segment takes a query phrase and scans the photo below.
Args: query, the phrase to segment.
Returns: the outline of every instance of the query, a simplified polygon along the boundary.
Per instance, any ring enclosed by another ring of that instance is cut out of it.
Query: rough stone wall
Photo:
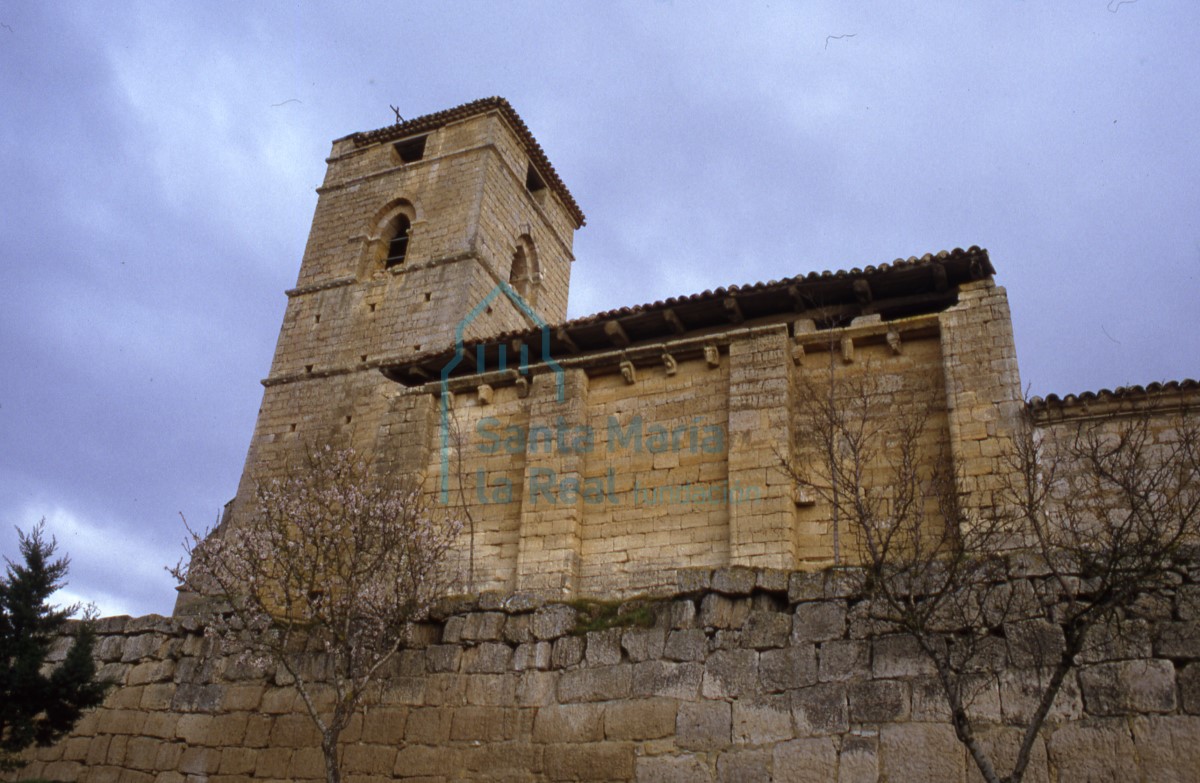
[[[787,572],[733,568],[682,572],[674,594],[647,603],[654,625],[576,633],[576,609],[490,594],[448,606],[441,620],[418,629],[425,642],[399,656],[365,716],[357,715],[343,736],[343,762],[348,781],[680,781],[841,781],[963,783],[979,779],[947,720],[946,708],[929,666],[906,636],[870,638],[853,571]],[[32,763],[19,774],[65,781],[182,783],[322,779],[322,765],[315,732],[285,677],[210,652],[197,619],[152,617],[103,619],[97,651],[104,673],[121,684],[64,742],[31,752]],[[1089,650],[1085,665],[1070,675],[1036,747],[1028,781],[1190,781],[1200,767],[1200,571],[1192,568],[1167,604],[1146,604],[1127,643]],[[984,722],[983,743],[1009,758],[1017,741],[1017,726],[1032,710],[1037,672],[1014,646],[999,674],[983,673],[971,709]]]
[[[422,453],[425,474],[434,485],[446,471],[455,503],[466,502],[474,525],[473,564],[469,529],[458,546],[460,570],[473,572],[472,589],[601,596],[629,595],[673,586],[677,569],[734,565],[788,569],[857,563],[853,532],[841,522],[839,560],[835,557],[831,508],[819,498],[804,496],[782,465],[785,457],[809,473],[825,457],[802,448],[814,439],[808,398],[826,393],[832,375],[840,394],[856,383],[868,383],[875,402],[871,414],[886,431],[901,411],[925,417],[926,431],[919,454],[924,467],[953,465],[943,346],[938,314],[891,321],[869,319],[841,328],[817,331],[810,322],[780,323],[729,330],[702,338],[713,350],[685,355],[666,366],[661,357],[672,345],[656,346],[627,375],[616,371],[616,363],[633,352],[614,353],[612,364],[564,370],[564,400],[557,400],[556,375],[541,368],[524,394],[514,386],[463,386],[454,392],[447,422],[455,440],[452,456],[443,462],[443,427],[435,411],[422,443],[389,423],[415,406],[441,410],[437,391],[419,387],[396,392],[393,412],[384,418],[375,453]],[[873,488],[893,482],[883,448],[880,462],[864,479]],[[990,402],[957,409],[960,418],[979,414]],[[974,394],[971,377],[958,380],[958,387]]]

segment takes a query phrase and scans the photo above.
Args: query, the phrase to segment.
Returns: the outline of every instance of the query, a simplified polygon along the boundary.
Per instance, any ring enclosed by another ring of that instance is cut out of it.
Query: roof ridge
[[[1098,402],[1125,400],[1162,394],[1183,393],[1200,391],[1200,381],[1189,378],[1184,379],[1150,383],[1145,385],[1137,385],[1119,386],[1114,389],[1105,388],[1061,395],[1051,393],[1045,397],[1035,396],[1028,400],[1029,407],[1035,410],[1043,410],[1048,408],[1071,407]]]

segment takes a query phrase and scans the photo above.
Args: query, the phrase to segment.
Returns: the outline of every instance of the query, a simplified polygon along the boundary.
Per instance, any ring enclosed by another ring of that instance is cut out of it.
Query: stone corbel
[[[902,347],[900,335],[898,331],[891,329],[886,333],[886,342],[894,355],[900,355],[902,351]]]
[[[636,370],[632,361],[626,359],[620,362],[619,366],[622,376],[627,384],[632,384],[636,382]]]
[[[677,372],[678,369],[677,362],[671,354],[664,352],[662,356],[662,360],[664,365],[667,376],[674,376]]]

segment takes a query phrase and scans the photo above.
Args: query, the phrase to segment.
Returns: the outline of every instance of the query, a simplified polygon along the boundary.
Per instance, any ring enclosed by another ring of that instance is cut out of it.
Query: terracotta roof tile
[[[1133,400],[1158,395],[1194,392],[1200,391],[1200,382],[1192,379],[1174,381],[1156,382],[1145,385],[1122,386],[1112,390],[1104,389],[1060,396],[1056,394],[1051,394],[1044,398],[1035,396],[1028,401],[1029,408],[1039,412],[1053,408],[1070,408],[1097,403]]]
[[[778,280],[724,287],[635,306],[626,306],[550,325],[555,343],[573,344],[581,351],[598,350],[605,339],[603,325],[616,320],[633,343],[663,338],[681,326],[687,332],[729,324],[725,300],[733,298],[747,320],[788,313],[820,310],[824,306],[845,306],[855,301],[857,282],[865,281],[878,311],[908,312],[915,308],[944,308],[954,302],[958,284],[995,275],[986,250],[973,246],[965,250],[959,249],[846,270],[814,272]],[[427,374],[445,365],[456,353],[451,345],[384,365],[390,377],[402,377],[408,368],[418,367]],[[496,334],[464,343],[468,354],[477,346],[493,346],[518,340],[527,343],[541,334],[538,326]],[[565,334],[571,342],[561,341],[558,336]]]

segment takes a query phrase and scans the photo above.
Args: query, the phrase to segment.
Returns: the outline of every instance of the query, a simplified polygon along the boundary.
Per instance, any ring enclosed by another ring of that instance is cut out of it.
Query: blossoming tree
[[[289,675],[320,735],[328,782],[340,781],[337,742],[355,710],[363,705],[366,692],[405,643],[413,622],[424,618],[433,600],[447,592],[456,581],[445,559],[462,526],[456,518],[431,506],[419,488],[381,481],[352,450],[310,449],[300,466],[287,469],[282,478],[261,482],[257,488],[257,517],[201,533],[187,526],[186,559],[170,571],[184,589],[217,602],[207,627],[229,653],[237,652],[262,664],[280,665]]]

